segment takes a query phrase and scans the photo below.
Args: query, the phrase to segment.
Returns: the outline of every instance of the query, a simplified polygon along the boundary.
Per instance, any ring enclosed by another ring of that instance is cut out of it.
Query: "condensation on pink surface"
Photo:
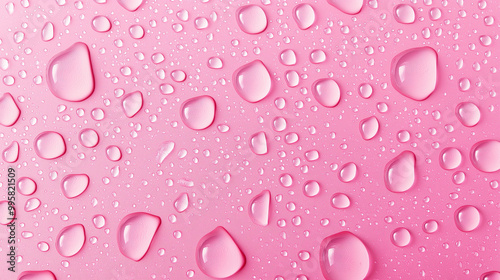
[[[426,279],[499,279],[500,194],[499,190],[500,148],[498,88],[500,5],[496,0],[289,0],[234,1],[222,0],[171,1],[149,0],[15,0],[0,4],[0,144],[2,148],[0,198],[0,254],[1,279],[210,279],[214,278],[291,280]],[[8,211],[7,168],[14,167],[17,183],[16,208],[16,273],[7,272]]]

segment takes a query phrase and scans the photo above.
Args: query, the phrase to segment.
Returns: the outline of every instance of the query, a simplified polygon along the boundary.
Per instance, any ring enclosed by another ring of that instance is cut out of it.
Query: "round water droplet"
[[[26,195],[27,196],[31,195],[36,191],[37,187],[37,185],[35,181],[34,182],[31,178],[25,177],[21,177],[17,182],[17,189],[22,195]]]
[[[342,167],[339,172],[339,179],[343,182],[347,183],[352,181],[356,178],[357,174],[357,166],[355,163],[351,162],[349,162],[342,166]]]
[[[64,195],[68,198],[74,198],[82,194],[87,188],[89,186],[90,180],[89,176],[85,174],[71,174],[64,177],[61,182],[61,188]]]
[[[282,117],[276,117],[273,121],[273,129],[278,132],[280,132],[286,129],[287,125],[286,119]]]
[[[79,140],[82,145],[86,147],[91,148],[95,147],[99,142],[99,136],[97,132],[93,129],[88,128],[83,130],[79,133]]]
[[[267,138],[265,132],[259,132],[251,136],[250,143],[250,147],[253,152],[258,155],[262,155],[267,154],[268,150],[267,143]]]
[[[398,132],[397,137],[399,142],[404,143],[408,142],[410,139],[410,133],[406,130],[402,130]]]
[[[471,149],[471,156],[470,154],[471,161],[475,168],[481,171],[486,172],[495,172],[500,170],[500,141],[494,140],[484,140],[475,144]]]
[[[455,213],[455,223],[458,229],[464,232],[469,232],[474,230],[480,225],[481,219],[481,215],[479,211],[476,207],[470,205],[466,205],[457,209]]]
[[[377,134],[379,130],[380,125],[378,119],[374,116],[364,119],[360,122],[360,131],[362,136],[364,140],[369,140],[374,138]]]
[[[196,252],[196,257],[197,265],[204,274],[214,278],[227,278],[237,273],[245,264],[245,256],[240,249],[231,236],[224,228],[219,226],[201,238],[197,245]]]
[[[350,1],[342,0],[327,0],[327,2],[344,13],[352,15],[356,14],[360,12],[362,8],[364,3],[362,2],[365,0],[348,0]]]
[[[185,125],[192,129],[196,130],[200,130],[208,128],[213,122],[215,118],[216,108],[216,104],[214,99],[207,95],[196,97],[187,100],[182,104],[181,109],[181,118]]]
[[[491,272],[487,272],[481,275],[480,280],[500,280],[500,272],[498,271],[489,271]]]
[[[288,66],[292,66],[296,64],[297,62],[296,54],[293,50],[289,49],[285,49],[287,50],[282,51],[280,55],[280,60],[282,64]]]
[[[51,271],[45,270],[41,271],[25,271],[20,274],[17,279],[18,280],[56,280],[56,278],[54,274]]]
[[[75,224],[66,227],[61,230],[58,235],[56,239],[57,240],[56,244],[56,248],[60,255],[66,257],[70,257],[75,255],[82,249],[86,238],[84,225],[80,224]]]
[[[317,196],[320,192],[321,188],[319,183],[317,181],[311,180],[312,181],[307,181],[304,185],[303,189],[304,195],[306,195],[308,197],[313,197]]]
[[[5,148],[2,154],[2,156],[3,160],[9,163],[13,163],[17,161],[19,157],[19,150],[20,150],[18,142],[14,141],[6,148]]]
[[[356,236],[349,232],[345,231],[327,237],[321,242],[320,251],[320,266],[324,277],[328,280],[364,280],[369,274],[372,261],[369,253],[363,242]]]
[[[109,160],[114,161],[118,161],[121,159],[122,155],[120,148],[114,145],[113,145],[106,147],[106,154]]]
[[[290,187],[293,183],[293,179],[290,174],[284,174],[280,176],[280,182],[282,186],[286,187]]]
[[[364,83],[362,84],[361,84],[359,88],[359,92],[360,96],[366,99],[370,98],[373,93],[373,88],[370,84]]]
[[[122,108],[126,116],[130,118],[134,117],[141,109],[143,105],[143,96],[141,92],[139,91],[135,91],[124,96],[122,102]]]
[[[405,96],[418,101],[424,100],[432,94],[436,88],[438,76],[437,75],[437,54],[435,50],[429,47],[420,47],[404,51],[395,56],[391,64],[391,80],[393,85],[396,90]]]
[[[133,12],[137,10],[140,7],[144,0],[117,0],[120,5],[127,10],[131,12]]]
[[[326,107],[335,107],[339,103],[341,95],[340,89],[336,81],[329,79],[319,79],[313,83],[312,88],[313,95],[318,102],[322,105]]]
[[[7,92],[8,93],[4,93],[0,99],[0,124],[4,126],[11,126],[15,124],[19,118],[21,112],[14,99],[11,94]]]
[[[11,223],[15,217],[15,209],[13,204],[10,210],[9,209],[9,201],[0,201],[0,224],[2,225],[6,225]]]
[[[270,208],[271,194],[269,190],[264,190],[259,194],[252,198],[249,204],[249,214],[251,219],[255,224],[263,226],[267,226],[269,223],[269,216]]]
[[[189,198],[188,194],[184,192],[185,193],[181,193],[178,198],[174,201],[174,206],[177,211],[177,212],[181,213],[185,211],[188,208],[189,204]]]
[[[268,21],[267,23],[267,18],[266,14],[262,8],[256,5],[248,5],[242,7],[237,10],[236,16],[238,24],[241,30],[249,34],[257,34],[263,32],[267,27]]]
[[[100,32],[106,32],[110,30],[111,28],[111,23],[109,19],[105,16],[97,16],[93,18],[92,23],[92,27],[95,31]]]
[[[458,167],[459,167],[462,162],[462,155],[460,151],[458,149],[449,147],[451,148],[447,148],[443,149],[440,155],[440,164],[443,169],[450,170],[454,169]]]
[[[310,61],[315,64],[318,64],[326,61],[326,53],[322,50],[313,50],[310,54]]]
[[[100,229],[104,227],[106,223],[106,220],[104,216],[100,215],[95,215],[92,220],[94,225],[97,229]]]
[[[49,88],[54,95],[59,98],[68,101],[81,101],[87,99],[94,92],[94,79],[89,50],[86,44],[78,42],[62,52],[55,55],[49,62],[47,70],[47,81]]]
[[[438,222],[434,220],[428,220],[423,224],[423,228],[424,232],[428,233],[429,234],[433,233],[437,231],[439,226]]]
[[[411,234],[409,230],[401,227],[394,230],[391,234],[391,242],[396,246],[401,247],[405,247],[409,245],[411,241]]]
[[[412,6],[411,6],[407,4],[398,4],[394,9],[394,16],[395,18],[399,23],[408,24],[415,22],[416,14],[415,16],[415,11]]]
[[[299,4],[294,7],[293,12],[293,16],[299,28],[303,30],[310,28],[314,23],[316,19],[316,16],[314,8],[311,5],[307,4]]]
[[[130,36],[135,39],[141,39],[144,37],[145,33],[144,28],[140,25],[132,25],[131,27],[130,25],[129,32]]]
[[[118,227],[118,247],[123,255],[135,261],[140,261],[145,255],[149,249],[151,243],[161,223],[160,217],[142,212],[137,212],[128,215],[122,219]]]
[[[50,248],[49,244],[45,242],[39,242],[37,245],[38,249],[43,252],[47,252]]]
[[[47,131],[39,134],[35,139],[35,147],[34,147],[36,154],[40,157],[44,159],[54,159],[59,157],[63,155],[66,151],[66,146],[64,138],[58,133],[53,131]]]
[[[459,104],[458,104],[456,108],[456,115],[459,120],[464,126],[471,127],[477,125],[481,118],[481,113],[478,107],[474,103],[470,102],[464,102]]]
[[[249,102],[254,103],[262,100],[270,93],[272,85],[271,77],[269,72],[265,65],[260,60],[256,60],[243,66],[236,70],[233,76],[234,86],[237,93],[244,99]]]
[[[306,160],[311,162],[314,161],[318,160],[319,158],[319,152],[316,150],[312,150],[305,152],[305,156]]]
[[[415,183],[415,170],[416,158],[414,153],[410,151],[404,151],[388,163],[385,168],[385,184],[388,189],[393,192],[404,192],[410,189]]]
[[[336,194],[332,195],[331,201],[331,205],[335,208],[340,209],[344,209],[349,207],[351,202],[350,201],[349,197],[345,194],[341,193],[334,193]]]

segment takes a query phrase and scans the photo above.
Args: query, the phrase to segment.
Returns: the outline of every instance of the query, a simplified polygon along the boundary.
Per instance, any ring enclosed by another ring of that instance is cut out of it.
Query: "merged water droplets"
[[[14,99],[10,93],[4,93],[0,99],[0,124],[4,126],[11,126],[15,124],[19,118],[21,112]]]
[[[485,172],[495,172],[500,170],[500,141],[494,140],[483,140],[473,145],[470,156],[473,166],[479,170]]]
[[[47,131],[39,134],[35,139],[35,144],[34,148],[37,155],[44,159],[54,159],[59,157],[63,155],[66,151],[66,144],[64,139],[59,133],[52,131]]]
[[[316,19],[316,14],[314,9],[311,5],[307,4],[303,3],[305,4],[299,4],[293,8],[293,16],[299,28],[303,30],[310,28],[314,23]]]
[[[85,43],[77,42],[62,52],[55,55],[48,64],[47,73],[47,83],[52,93],[59,98],[68,101],[81,101],[86,99],[91,96],[94,90],[94,79],[89,50]]]
[[[227,278],[237,273],[245,264],[246,260],[245,256],[233,239],[231,235],[224,228],[219,226],[201,238],[196,247],[196,257],[197,265],[203,273],[211,277],[218,278]]]
[[[243,66],[236,70],[233,76],[233,80],[235,89],[238,94],[244,99],[249,102],[254,103],[260,101],[266,97],[271,91],[272,83],[270,74],[266,66],[260,60],[256,60]]]
[[[196,97],[186,100],[181,106],[181,118],[184,124],[190,128],[196,130],[202,130],[208,128],[213,122],[215,118],[216,108],[216,102],[212,97],[207,95]]]
[[[388,163],[385,168],[385,184],[388,189],[393,192],[404,192],[408,190],[415,184],[416,176],[416,158],[414,153],[410,151],[404,151]]]
[[[312,91],[315,98],[322,106],[327,107],[335,107],[339,103],[341,95],[339,86],[335,80],[331,79],[321,79],[314,82],[312,86]]]
[[[266,14],[264,10],[260,6],[254,5],[248,5],[244,6],[237,10],[236,14],[237,22],[240,28],[245,32],[249,34],[255,34],[262,33],[267,27],[268,22]]]
[[[61,230],[58,235],[56,239],[56,248],[60,255],[66,257],[71,257],[75,255],[82,249],[86,239],[85,229],[82,224],[75,224],[66,227]]]
[[[80,195],[88,188],[90,181],[90,179],[88,175],[84,174],[71,174],[64,177],[61,182],[61,188],[64,195],[68,198],[74,198]]]
[[[481,118],[481,113],[477,105],[471,102],[464,102],[459,104],[458,104],[456,108],[456,115],[459,120],[464,126],[468,127],[472,127],[478,124]]]
[[[143,96],[141,92],[139,91],[135,91],[124,96],[122,102],[122,108],[126,116],[130,118],[134,117],[141,109],[143,105]]]
[[[251,219],[255,224],[263,226],[267,226],[269,223],[269,214],[270,210],[271,194],[269,190],[264,190],[259,194],[252,198],[249,204],[249,215]]]
[[[160,217],[142,212],[135,212],[124,217],[118,227],[118,247],[123,255],[135,261],[140,261],[145,255],[149,249],[151,243],[161,223]]]
[[[267,154],[268,150],[267,142],[267,138],[265,132],[260,132],[253,134],[250,139],[250,147],[253,152],[258,155],[262,155]]]
[[[478,209],[471,205],[466,205],[457,209],[455,213],[455,223],[458,229],[465,232],[469,232],[475,230],[480,225],[481,219],[481,215]]]

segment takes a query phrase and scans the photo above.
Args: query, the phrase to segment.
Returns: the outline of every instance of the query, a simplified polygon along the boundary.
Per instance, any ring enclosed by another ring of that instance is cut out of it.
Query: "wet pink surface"
[[[5,203],[0,208],[0,247],[1,279],[16,279],[22,271],[43,271],[35,278],[25,273],[22,279],[71,279],[210,279],[229,275],[229,279],[317,279],[338,280],[369,279],[480,279],[498,279],[482,274],[499,270],[500,196],[498,185],[500,164],[499,101],[499,3],[494,0],[352,1],[350,5],[341,0],[241,1],[213,0],[184,1],[124,0],[17,0],[0,6],[0,143],[2,147],[0,201],[7,200],[7,168],[14,167],[17,179],[30,178],[16,195],[16,274],[6,270],[7,238]],[[72,195],[64,195],[64,177],[81,173],[89,176],[88,186],[73,186]],[[60,241],[61,230],[74,225],[79,229]],[[401,3],[411,6],[415,13],[413,24],[410,9],[394,11]],[[77,52],[66,54],[76,42]],[[90,61],[86,60],[84,45],[88,47]],[[121,223],[127,215],[134,218]]]

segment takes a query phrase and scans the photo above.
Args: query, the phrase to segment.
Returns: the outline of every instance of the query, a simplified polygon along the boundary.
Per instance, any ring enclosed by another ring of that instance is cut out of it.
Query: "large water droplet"
[[[313,83],[312,88],[313,95],[318,102],[322,105],[326,107],[335,107],[339,103],[341,94],[340,89],[336,81],[329,79],[319,79]]]
[[[63,155],[66,151],[66,146],[64,138],[58,133],[53,131],[47,131],[39,134],[35,139],[35,151],[40,158],[47,159],[54,159],[59,157]]]
[[[364,0],[327,0],[329,4],[330,4],[338,9],[343,12],[347,14],[353,15],[359,13],[361,10],[363,6],[364,2]]]
[[[458,229],[465,232],[469,232],[474,230],[480,225],[481,219],[481,215],[479,211],[476,207],[470,205],[466,205],[457,209],[455,213],[455,223]]]
[[[436,87],[438,78],[437,73],[437,54],[435,50],[429,47],[420,47],[407,50],[400,53],[392,59],[391,70],[391,80],[393,85],[396,90],[405,96],[418,101],[424,100],[430,96],[434,91]]]
[[[500,272],[498,271],[489,271],[491,272],[487,272],[481,275],[480,280],[500,280]]]
[[[110,161],[118,161],[121,159],[122,155],[121,151],[119,147],[114,145],[113,145],[106,147],[106,155]]]
[[[10,126],[14,125],[17,121],[19,117],[21,112],[14,99],[10,93],[4,93],[0,99],[0,124],[4,126]]]
[[[460,165],[462,161],[462,155],[461,153],[458,149],[450,147],[443,149],[443,150],[440,155],[440,164],[443,169],[450,170],[454,169],[460,166]]]
[[[282,64],[288,66],[292,66],[296,64],[297,63],[296,52],[290,49],[285,49],[287,50],[282,51],[280,55],[280,60]]]
[[[312,180],[305,182],[303,189],[304,195],[306,195],[308,197],[313,197],[317,196],[320,192],[321,190],[321,188],[320,184],[316,181]]]
[[[478,106],[471,102],[464,102],[459,104],[458,104],[456,108],[456,115],[459,120],[464,126],[471,127],[477,125],[481,118],[481,113],[478,107]]]
[[[262,155],[267,154],[268,150],[267,143],[267,138],[265,132],[259,132],[252,135],[250,141],[250,147],[253,152],[258,155]]]
[[[41,205],[41,201],[37,198],[31,198],[26,201],[26,203],[24,209],[26,212],[30,212],[36,210]]]
[[[475,168],[481,171],[486,172],[495,172],[500,170],[500,141],[494,140],[484,140],[475,144],[471,149],[471,161]]]
[[[20,274],[17,279],[18,280],[56,280],[56,278],[54,274],[51,271],[45,270],[41,271],[25,271]]]
[[[394,230],[391,234],[391,242],[396,246],[401,247],[405,247],[409,245],[411,241],[411,234],[409,230],[405,228],[401,227]]]
[[[67,49],[55,55],[48,64],[47,73],[47,81],[49,88],[53,94],[57,97],[67,101],[81,101],[86,99],[94,92],[94,79],[90,57],[89,49],[85,43],[77,42]]]
[[[375,137],[377,134],[379,130],[380,125],[378,119],[374,116],[364,119],[360,122],[360,131],[362,136],[364,140],[369,140]]]
[[[141,5],[143,2],[143,0],[117,0],[120,5],[127,10],[131,12],[133,12],[137,10]]]
[[[131,118],[137,114],[141,109],[143,105],[143,96],[141,92],[139,91],[135,91],[124,96],[122,102],[122,107],[124,112],[127,117]]]
[[[240,28],[245,32],[249,34],[257,34],[263,32],[267,27],[268,21],[267,23],[267,18],[266,14],[262,8],[256,5],[248,5],[240,8],[237,12],[237,21]]]
[[[160,217],[142,212],[137,212],[128,215],[122,219],[118,228],[118,245],[120,250],[123,255],[135,261],[141,260],[147,252],[161,222]]]
[[[196,97],[189,99],[182,104],[181,109],[181,118],[185,125],[192,129],[196,130],[200,130],[208,128],[213,122],[215,118],[216,108],[216,104],[215,100],[211,97],[207,95]]]
[[[19,179],[17,183],[17,188],[20,194],[28,196],[31,195],[36,191],[37,187],[35,180],[34,182],[31,178],[25,177],[23,177]]]
[[[19,150],[20,150],[18,142],[14,141],[6,148],[5,148],[2,154],[2,157],[4,161],[11,163],[13,163],[17,161],[19,157]]]
[[[349,232],[345,231],[327,237],[321,242],[320,251],[320,264],[323,275],[327,280],[362,280],[366,278],[370,272],[371,262],[371,257],[364,243],[356,236]]]
[[[271,194],[269,190],[264,190],[259,194],[252,198],[249,204],[249,214],[251,219],[255,224],[263,226],[267,226],[269,223],[269,216],[270,208]]]
[[[61,186],[63,194],[68,198],[74,198],[82,194],[87,188],[89,186],[90,180],[89,176],[85,174],[71,174],[64,177],[61,182]]]
[[[393,159],[386,165],[385,170],[385,182],[386,186],[390,191],[395,192],[404,192],[410,189],[415,183],[415,170],[416,158],[414,153],[410,151],[404,151]]]
[[[202,237],[198,243],[196,250],[196,259],[198,266],[202,272],[211,277],[218,278],[227,278],[237,273],[245,264],[245,256],[240,249],[231,236],[224,228],[220,226]]]
[[[429,234],[433,233],[437,231],[439,226],[438,222],[435,220],[428,220],[423,224],[423,228],[424,232],[429,233]]]
[[[407,24],[413,23],[416,17],[414,8],[413,7],[407,4],[401,4],[394,7],[394,16],[396,20],[400,23]]]
[[[85,232],[85,227],[81,224],[76,224],[65,227],[59,233],[57,237],[56,248],[60,255],[65,257],[69,257],[73,256],[79,252],[82,248],[85,242],[86,237]]]
[[[265,65],[260,60],[256,60],[243,66],[236,70],[233,76],[234,85],[235,89],[240,96],[247,101],[252,103],[257,102],[263,99],[270,93],[272,85],[271,77],[269,72]]]

